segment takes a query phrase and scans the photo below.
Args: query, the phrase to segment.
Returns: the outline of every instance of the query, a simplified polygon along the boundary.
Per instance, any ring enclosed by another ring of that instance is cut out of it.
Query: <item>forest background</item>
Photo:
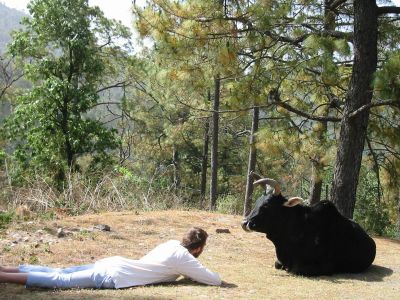
[[[107,19],[99,8],[89,6],[86,0],[32,0],[29,5],[30,16],[20,23],[23,14],[0,4],[0,108],[1,135],[0,145],[0,228],[16,218],[20,210],[52,219],[61,211],[71,215],[108,210],[190,208],[211,209],[233,214],[245,214],[261,191],[256,190],[253,196],[251,171],[279,180],[285,195],[302,196],[312,204],[322,200],[332,200],[344,215],[353,218],[370,232],[378,235],[399,236],[400,228],[399,98],[400,94],[399,8],[388,1],[303,0],[279,1],[267,0],[147,1],[145,5],[132,6],[133,28],[128,28],[116,21]],[[139,37],[133,38],[130,30],[137,32]]]

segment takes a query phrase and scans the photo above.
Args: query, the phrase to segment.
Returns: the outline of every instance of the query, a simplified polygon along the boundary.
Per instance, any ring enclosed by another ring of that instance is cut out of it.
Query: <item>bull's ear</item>
[[[304,201],[302,198],[298,197],[293,197],[291,198],[283,204],[284,206],[289,207],[293,207],[300,204]]]

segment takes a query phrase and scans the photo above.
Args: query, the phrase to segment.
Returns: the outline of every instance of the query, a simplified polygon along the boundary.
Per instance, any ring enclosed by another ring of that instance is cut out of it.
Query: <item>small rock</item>
[[[57,237],[60,238],[66,237],[64,236],[66,235],[63,229],[61,228],[60,227],[57,231]]]
[[[111,231],[111,229],[109,225],[101,224],[97,224],[99,225],[95,225],[94,228],[102,231]]]
[[[217,228],[216,231],[216,233],[230,233],[230,230],[226,228]]]

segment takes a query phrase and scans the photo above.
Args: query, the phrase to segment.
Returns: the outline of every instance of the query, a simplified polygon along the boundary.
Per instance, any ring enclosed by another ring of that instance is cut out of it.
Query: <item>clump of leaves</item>
[[[390,219],[387,204],[381,199],[378,198],[378,188],[377,183],[372,172],[367,172],[361,179],[359,188],[358,197],[354,213],[354,218],[364,229],[373,234],[388,236],[392,230],[393,225]]]
[[[12,222],[14,215],[14,213],[12,212],[0,212],[0,230],[2,230],[6,228],[8,224]]]
[[[222,213],[231,214],[238,214],[242,213],[243,209],[243,200],[239,197],[232,195],[224,195],[224,196],[219,199],[218,198],[217,207],[217,211]]]

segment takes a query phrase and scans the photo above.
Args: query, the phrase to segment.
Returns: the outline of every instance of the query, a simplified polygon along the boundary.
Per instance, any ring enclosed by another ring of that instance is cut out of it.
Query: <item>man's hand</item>
[[[222,281],[221,283],[221,287],[226,288],[233,288],[237,287],[237,285],[232,283],[229,283],[225,281]]]

